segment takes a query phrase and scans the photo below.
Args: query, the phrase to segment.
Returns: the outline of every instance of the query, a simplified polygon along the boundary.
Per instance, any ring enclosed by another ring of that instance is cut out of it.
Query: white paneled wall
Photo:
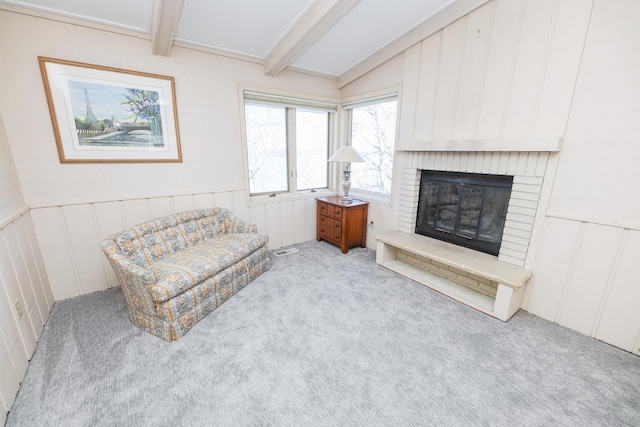
[[[25,205],[11,151],[7,142],[3,119],[0,116],[0,404],[3,408],[0,412],[0,425],[4,425],[5,418],[12,405],[36,345],[53,304],[53,298],[28,209]],[[19,316],[17,304],[23,314]]]
[[[8,218],[0,224],[0,396],[3,409],[0,413],[4,418],[12,405],[32,355],[54,302],[53,297],[28,210],[24,208],[23,212]],[[22,314],[19,318],[15,303],[20,305]]]
[[[623,225],[601,221],[552,215],[545,217],[543,242],[534,265],[535,273],[530,284],[525,306],[527,310],[539,316],[634,353],[640,354],[640,311],[637,306],[640,296],[640,281],[638,277],[637,263],[640,258],[640,225]]]
[[[150,219],[183,211],[200,208],[221,207],[230,209],[244,221],[255,223],[260,231],[268,233],[270,238],[269,248],[273,249],[315,239],[316,233],[316,206],[314,196],[302,198],[275,200],[248,207],[244,190],[192,194],[95,202],[54,206],[32,207],[31,212],[55,301],[119,286],[117,279],[100,248],[100,242],[109,235]],[[370,235],[371,247],[375,246],[373,235]],[[381,218],[382,225],[389,222]]]
[[[589,20],[592,2],[587,0],[494,0],[405,51],[405,62],[402,116],[398,149],[425,147],[432,141],[486,140],[505,139],[526,141],[537,138],[557,138],[564,135]]]

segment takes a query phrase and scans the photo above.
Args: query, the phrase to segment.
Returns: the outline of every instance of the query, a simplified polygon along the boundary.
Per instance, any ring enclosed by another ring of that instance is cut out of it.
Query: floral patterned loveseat
[[[184,212],[155,219],[135,226],[106,238],[102,243],[102,248],[115,271],[122,286],[128,307],[128,318],[137,326],[168,341],[176,340],[184,335],[200,320],[270,267],[267,249],[268,235],[258,232],[256,226],[241,221],[231,211],[220,208],[211,208]]]

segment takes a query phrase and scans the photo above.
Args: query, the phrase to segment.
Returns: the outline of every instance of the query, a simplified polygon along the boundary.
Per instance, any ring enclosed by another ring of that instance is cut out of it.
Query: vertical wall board
[[[592,1],[578,0],[565,0],[558,2],[557,14],[543,78],[543,83],[539,95],[533,132],[533,136],[545,137],[549,136],[556,137],[564,135],[576,80],[580,63],[591,11]]]
[[[413,117],[413,128],[405,138],[421,141],[431,140],[433,137],[433,122],[435,115],[436,92],[438,84],[438,70],[442,30],[421,42],[421,48],[417,57],[420,62],[417,69],[409,69],[406,67],[414,64],[409,63],[405,65],[405,75],[410,72],[415,72],[418,76],[415,90],[404,90],[402,98],[403,106],[405,102],[405,92],[416,92],[415,104],[408,106],[407,115]],[[403,107],[403,111],[401,123],[405,120],[405,111]],[[405,81],[405,89],[409,83]],[[413,58],[408,56],[407,61]]]
[[[209,209],[214,207],[213,196],[211,193],[203,193],[201,194],[197,194],[193,196],[193,201],[194,209]]]
[[[516,170],[515,175],[526,175],[527,168],[527,164],[529,160],[529,154],[531,153],[520,153],[516,167]]]
[[[0,393],[3,399],[3,406],[4,412],[8,411],[11,407],[14,401],[19,388],[22,376],[19,377],[16,371],[15,364],[12,358],[2,329],[0,329],[0,365],[3,369],[0,369]],[[19,343],[16,347],[20,347]]]
[[[126,200],[121,202],[121,206],[124,212],[125,228],[128,228],[138,224],[144,223],[152,218],[149,207],[149,203],[148,199],[134,199],[132,200]]]
[[[433,125],[433,139],[438,140],[446,140],[451,139],[453,132],[458,99],[459,80],[462,62],[462,57],[464,50],[464,45],[467,17],[464,17],[445,27],[442,31],[442,39],[439,68],[438,73],[438,84],[436,90],[436,106]]]
[[[293,202],[293,216],[292,221],[290,225],[293,230],[293,243],[298,243],[306,241],[306,229],[305,225],[306,221],[306,205],[307,199],[298,199]]]
[[[95,229],[94,214],[89,204],[82,205],[69,205],[62,208],[64,218],[66,222],[69,242],[71,247],[72,257],[79,280],[80,294],[90,293],[108,288],[103,265],[103,253],[100,247],[99,231]]]
[[[305,208],[305,237],[303,241],[315,240],[317,236],[317,203],[315,198],[306,199]]]
[[[16,280],[17,290],[19,294],[23,313],[23,318],[27,319],[35,339],[37,340],[43,328],[43,322],[39,310],[37,306],[37,302],[29,274],[27,270],[16,233],[16,221],[4,227],[0,236],[0,244],[2,244],[1,240],[4,240],[6,254],[10,262],[13,267]]]
[[[572,258],[579,234],[580,222],[551,218],[547,218],[540,250],[533,270],[534,274],[527,285],[530,292],[529,302],[525,309],[535,315],[551,321],[556,321],[559,305],[568,276]]]
[[[501,157],[502,153],[496,152],[491,153],[491,154],[489,166],[488,173],[495,174],[499,174],[500,170],[500,165]]]
[[[224,208],[233,211],[234,207],[232,192],[220,192],[215,194],[215,207]]]
[[[489,152],[482,153],[483,160],[482,158],[481,169],[479,169],[487,172],[485,173],[490,173],[492,164],[494,163],[493,160],[493,154],[495,153]]]
[[[281,233],[281,244],[283,247],[288,246],[294,243],[294,221],[293,202],[290,200],[288,200],[280,203],[280,211]]]
[[[611,288],[605,305],[603,314],[598,328],[595,337],[613,345],[629,351],[633,351],[636,339],[640,333],[640,310],[638,306],[640,299],[640,279],[638,275],[638,260],[640,260],[640,231],[632,229],[629,233],[616,273],[613,278]]]
[[[376,228],[378,233],[384,233],[393,229],[392,218],[393,220],[393,209],[391,206],[379,205],[378,208],[378,224],[376,224]],[[377,248],[374,245],[373,248]]]
[[[568,283],[567,293],[562,305],[558,324],[573,329],[586,335],[590,335],[600,306],[611,271],[623,230],[619,228],[593,224],[587,224],[575,265],[574,272]]]
[[[0,289],[0,299],[4,301],[4,307],[0,306],[2,312],[2,326],[7,325],[16,324],[20,340],[16,340],[11,337],[11,341],[15,346],[20,341],[23,346],[24,355],[28,360],[35,349],[37,339],[30,321],[26,308],[25,302],[21,294],[20,285],[16,277],[11,264],[9,260],[9,256],[4,237],[5,231],[0,234],[0,286],[4,289]],[[16,300],[24,307],[23,316],[18,320],[14,304]]]
[[[265,205],[266,222],[269,235],[270,239],[269,244],[270,242],[269,249],[277,249],[282,247],[282,227],[280,207],[280,203],[272,203]]]
[[[166,216],[171,215],[178,211],[174,210],[173,201],[171,197],[155,197],[148,200],[149,206],[151,213],[151,218],[157,218]]]
[[[194,210],[193,195],[180,195],[178,196],[172,196],[173,202],[174,213],[177,213]],[[151,216],[154,217],[156,216]]]
[[[257,226],[259,232],[261,232],[269,234],[269,241],[268,245],[270,250],[272,250],[276,248],[271,241],[272,237],[267,226],[266,209],[266,205],[253,205],[251,211],[251,222]]]
[[[122,215],[122,211],[120,202],[107,202],[105,203],[97,203],[93,205],[97,222],[98,223],[99,233],[101,240],[115,233],[122,231],[126,228]]]
[[[486,69],[487,50],[492,26],[493,11],[495,6],[495,1],[486,4],[469,15],[467,25],[464,44],[464,54],[460,79],[460,84],[455,123],[454,139],[471,139],[475,136],[480,104],[483,91],[484,73]]]
[[[506,113],[503,128],[503,137],[523,138],[530,136],[531,125],[533,118],[544,65],[547,46],[554,14],[554,6],[555,0],[527,0],[517,50],[512,82],[506,108]]]
[[[246,222],[251,222],[251,213],[249,208],[246,203],[246,194],[243,189],[238,191],[233,191],[232,196],[233,212],[241,219]]]
[[[494,18],[489,47],[485,76],[483,96],[481,102],[476,137],[482,139],[498,138],[500,135],[502,120],[505,110],[505,105],[509,92],[509,86],[514,56],[516,51],[516,44],[518,40],[519,30],[525,0],[510,0],[508,1],[495,1],[495,7]]]
[[[125,229],[120,202],[107,202],[105,203],[97,203],[93,205],[94,214],[98,225],[98,235],[100,241],[115,233],[122,231]],[[102,268],[105,278],[107,287],[112,288],[120,285],[119,281],[111,265],[100,248],[101,256]]]
[[[55,207],[50,208],[32,209],[31,213],[37,238],[40,246],[45,266],[54,300],[61,300],[79,295],[80,291],[74,271],[73,263],[73,259],[70,252],[61,218],[58,211],[61,208]]]
[[[35,230],[31,216],[31,211],[23,216],[25,222],[26,230],[28,235],[30,248],[36,263],[37,273],[39,275],[47,305],[47,311],[50,312],[54,303],[54,299],[42,256],[41,249],[36,235]]]
[[[404,52],[404,69],[403,84],[404,88],[412,88],[412,90],[403,90],[400,108],[402,120],[400,120],[397,140],[398,144],[397,148],[402,147],[404,143],[417,139],[417,133],[414,133],[417,116],[418,103],[419,83],[421,77],[420,54],[424,42],[415,45]]]
[[[379,219],[379,205],[374,203],[370,203],[368,207],[368,215],[366,233],[366,243],[367,247],[374,248],[377,246],[377,241],[375,237],[378,231]],[[373,228],[369,226],[371,221],[375,222]]]
[[[30,352],[26,344],[19,324],[14,315],[13,302],[6,291],[6,284],[0,276],[0,327],[5,341],[7,345],[6,349],[12,364],[4,366],[13,367],[19,383],[24,376],[28,366],[28,362],[35,348],[35,339],[33,348]]]
[[[544,177],[546,172],[547,166],[550,162],[559,156],[559,153],[552,153],[550,156],[550,153],[537,153],[535,155],[536,161],[535,165],[535,169],[534,176]],[[534,152],[529,156],[534,157]]]
[[[27,225],[23,215],[14,221],[16,234],[22,256],[25,264],[26,270],[29,276],[29,283],[34,294],[40,322],[39,325],[43,326],[46,322],[50,310],[48,305],[36,262],[32,252],[27,231]],[[39,337],[41,331],[36,333]]]

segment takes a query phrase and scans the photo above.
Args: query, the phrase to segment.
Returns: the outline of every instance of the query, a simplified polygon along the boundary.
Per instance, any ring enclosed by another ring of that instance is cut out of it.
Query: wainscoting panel
[[[640,300],[640,288],[638,276],[638,261],[640,257],[640,231],[627,229],[621,242],[620,255],[610,277],[610,285],[604,301],[602,314],[594,337],[619,347],[638,353],[640,342],[640,310],[637,305]]]
[[[0,403],[3,409],[0,413],[0,424],[13,404],[21,382],[51,309],[54,303],[39,248],[37,244],[29,211],[23,209],[16,214],[2,221],[0,228]],[[19,319],[15,305],[16,300],[22,309],[22,315]]]
[[[135,199],[122,201],[122,208],[124,212],[124,219],[125,227],[130,227],[145,222],[154,217],[151,212],[149,201],[149,199]],[[172,202],[172,209],[174,209],[171,213],[180,212],[175,210],[175,206]]]
[[[106,289],[103,262],[104,256],[100,248],[102,237],[99,233],[100,227],[96,218],[94,204],[64,206],[60,208],[66,225],[67,236],[72,258],[74,262],[74,269],[77,276],[78,284],[82,293],[89,293]]]
[[[580,247],[575,245],[580,235],[583,231],[580,222],[554,218],[546,218],[544,223],[543,242],[538,253],[538,258],[535,263],[534,274],[527,285],[530,295],[527,310],[541,317],[554,322],[558,321],[560,310],[560,304],[566,283],[570,277],[570,273],[573,269],[572,260]]]
[[[139,223],[158,217],[196,208],[219,207],[230,209],[242,219],[256,224],[260,231],[268,233],[270,237],[269,248],[273,249],[315,239],[316,235],[316,206],[315,195],[292,199],[270,200],[262,204],[258,203],[248,206],[245,191],[239,190],[225,192],[192,194],[172,196],[66,204],[68,205],[35,207],[31,210],[37,236],[55,300],[59,300],[118,286],[118,279],[101,251],[100,242],[107,236]],[[380,225],[385,224],[385,219],[375,221]],[[375,242],[370,246],[375,247]]]
[[[3,272],[4,280],[8,287],[8,297],[10,302],[19,301],[23,313],[19,323],[27,351],[30,355],[35,348],[36,342],[42,331],[43,323],[37,305],[36,299],[33,288],[27,273],[25,264],[15,232],[16,225],[15,222],[3,228],[2,237],[0,240],[0,268]],[[12,275],[10,270],[14,270]]]
[[[35,264],[34,269],[28,270],[32,273],[32,277],[37,276],[38,278],[39,287],[36,285],[36,294],[42,293],[45,303],[41,306],[43,317],[45,323],[54,304],[54,299],[48,279],[44,263],[32,220],[31,212],[30,211],[19,217],[23,222],[27,238],[29,250],[25,255],[26,258],[31,258]]]
[[[637,277],[637,261],[640,257],[640,225],[621,225],[602,220],[565,217],[558,215],[550,214],[545,217],[541,246],[534,264],[534,274],[528,286],[528,297],[523,308],[531,313],[582,333],[599,339],[636,354],[640,353],[640,312],[637,308],[637,302],[640,298],[640,288]]]
[[[24,283],[29,283],[31,292],[33,293],[35,304],[29,308],[30,312],[30,316],[35,322],[34,326],[38,337],[43,330],[37,325],[45,325],[54,300],[48,300],[45,289],[32,248],[29,234],[27,230],[27,223],[22,215],[14,221],[16,235],[19,253],[14,250],[12,256],[16,264],[23,264],[25,277],[28,281]]]
[[[603,300],[606,288],[608,284],[621,241],[623,229],[616,227],[587,223],[581,239],[579,250],[576,255],[573,272],[566,285],[566,291],[561,300],[561,310],[558,323],[587,335],[592,335],[600,305]]]
[[[151,213],[151,217],[154,218],[162,217],[171,214],[175,212],[180,212],[180,210],[175,210],[174,208],[173,199],[170,197],[159,197],[155,198],[149,199],[149,206]],[[212,203],[212,196],[209,194],[208,200],[210,204],[204,206],[214,206]],[[125,227],[121,227],[112,231],[114,233],[123,229]]]
[[[173,211],[178,212],[189,211],[194,209],[194,199],[193,195],[182,195],[173,197],[172,196],[173,206]]]

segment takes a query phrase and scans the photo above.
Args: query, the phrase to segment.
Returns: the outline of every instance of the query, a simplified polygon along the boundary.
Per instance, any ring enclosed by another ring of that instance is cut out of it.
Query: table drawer
[[[320,237],[329,240],[339,243],[341,242],[342,222],[334,219],[325,215],[321,215],[319,218],[319,231]]]
[[[334,206],[329,204],[323,203],[318,203],[318,208],[321,215],[325,215],[338,219],[342,219],[343,212],[343,208],[338,206]]]

